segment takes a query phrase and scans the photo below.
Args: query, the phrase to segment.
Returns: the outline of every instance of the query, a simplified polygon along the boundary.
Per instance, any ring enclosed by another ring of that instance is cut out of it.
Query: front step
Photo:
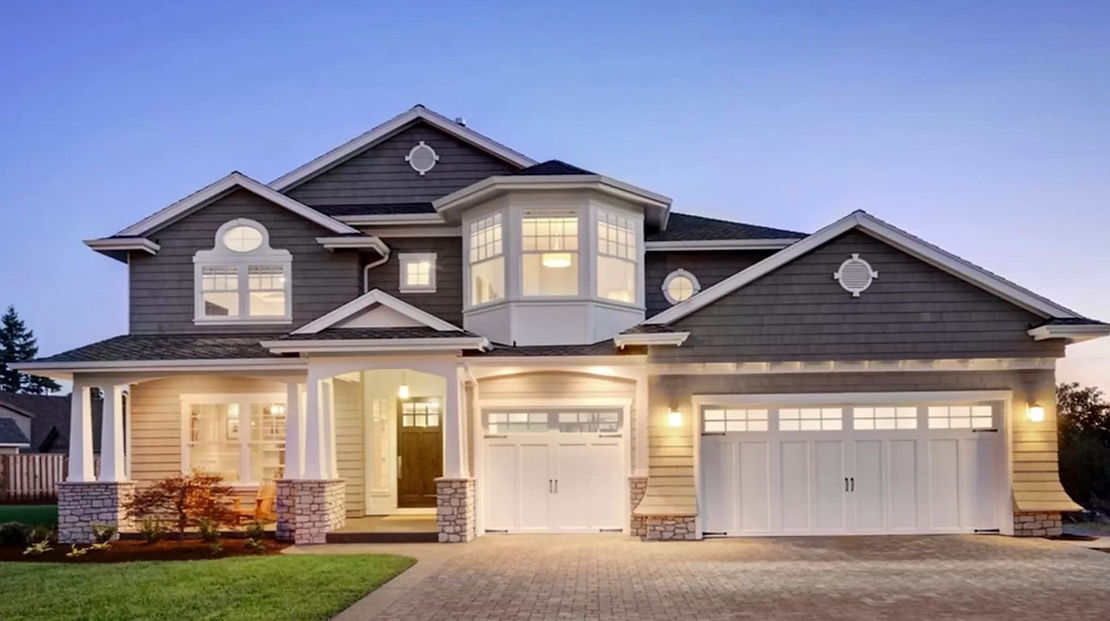
[[[438,542],[438,532],[332,532],[326,534],[326,543],[419,543]]]

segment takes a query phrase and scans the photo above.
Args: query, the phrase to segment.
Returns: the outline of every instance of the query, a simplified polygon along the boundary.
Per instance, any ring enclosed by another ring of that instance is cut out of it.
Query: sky
[[[673,197],[675,210],[809,232],[860,208],[1089,317],[1110,319],[1110,2],[564,2],[560,3],[418,2],[32,2],[2,0],[0,15],[0,305],[13,304],[37,335],[44,356],[127,332],[126,266],[89,250],[80,240],[110,235],[236,169],[265,183],[419,102],[539,160],[557,158]],[[1058,379],[1110,387],[1109,338],[1070,346]]]

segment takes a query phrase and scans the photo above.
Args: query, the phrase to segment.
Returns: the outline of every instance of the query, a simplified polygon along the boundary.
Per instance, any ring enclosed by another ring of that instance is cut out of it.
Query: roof
[[[47,357],[35,359],[33,363],[188,360],[203,360],[257,358],[274,358],[272,354],[259,344],[260,340],[278,338],[281,334],[263,334],[247,336],[192,335],[121,335]]]
[[[0,405],[7,407],[25,414],[31,418],[31,450],[35,452],[65,452],[68,448],[71,395],[35,395],[18,393],[0,392]],[[103,403],[102,399],[96,398],[91,400],[93,443],[94,450],[99,451],[101,437],[100,433]]]
[[[16,423],[15,421],[9,418],[0,418],[0,445],[29,445],[30,441]]]
[[[379,306],[387,308],[413,323],[439,331],[460,332],[460,328],[436,316],[379,289],[373,289],[293,331],[292,335],[312,335],[353,320]],[[301,340],[305,340],[305,336],[301,336]]]
[[[611,339],[591,344],[512,346],[493,344],[486,352],[464,352],[465,356],[586,356],[627,355],[643,352],[632,348],[619,349]]]
[[[666,230],[645,235],[645,242],[676,241],[774,239],[798,240],[807,237],[805,233],[687,214],[672,212],[669,217]]]
[[[411,339],[430,338],[473,337],[477,335],[461,330],[438,330],[433,327],[386,327],[364,328],[329,328],[310,334],[305,334],[296,332],[284,335],[277,340],[357,340],[380,339]]]
[[[320,205],[314,208],[325,214],[334,217],[361,216],[406,215],[417,214],[435,214],[436,211],[430,202],[409,202],[407,203],[367,204],[347,205]]]
[[[532,176],[543,175],[595,175],[596,173],[589,171],[556,159],[552,159],[517,171],[509,174],[514,175]]]

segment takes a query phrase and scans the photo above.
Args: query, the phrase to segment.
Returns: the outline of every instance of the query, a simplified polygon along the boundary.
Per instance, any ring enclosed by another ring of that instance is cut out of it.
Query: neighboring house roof
[[[720,240],[767,240],[772,239],[797,240],[807,237],[805,233],[681,213],[672,211],[665,230],[645,235],[645,242]]]
[[[552,159],[517,171],[509,174],[518,176],[539,175],[596,175],[597,173],[577,167],[557,159]]]
[[[31,420],[30,450],[36,452],[65,452],[68,447],[71,396],[40,395],[0,392],[0,404],[11,409],[27,415]],[[94,451],[99,451],[103,403],[102,399],[92,399],[91,404]]]
[[[0,446],[30,446],[30,440],[17,425],[15,421],[9,418],[0,418]]]

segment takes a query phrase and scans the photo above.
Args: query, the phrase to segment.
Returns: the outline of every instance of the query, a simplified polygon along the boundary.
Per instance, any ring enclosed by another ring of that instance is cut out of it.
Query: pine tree
[[[42,394],[60,390],[60,386],[51,379],[23,374],[9,367],[9,363],[26,361],[34,358],[38,351],[37,343],[33,333],[18,316],[13,306],[9,306],[6,312],[0,319],[0,390],[33,394]]]

